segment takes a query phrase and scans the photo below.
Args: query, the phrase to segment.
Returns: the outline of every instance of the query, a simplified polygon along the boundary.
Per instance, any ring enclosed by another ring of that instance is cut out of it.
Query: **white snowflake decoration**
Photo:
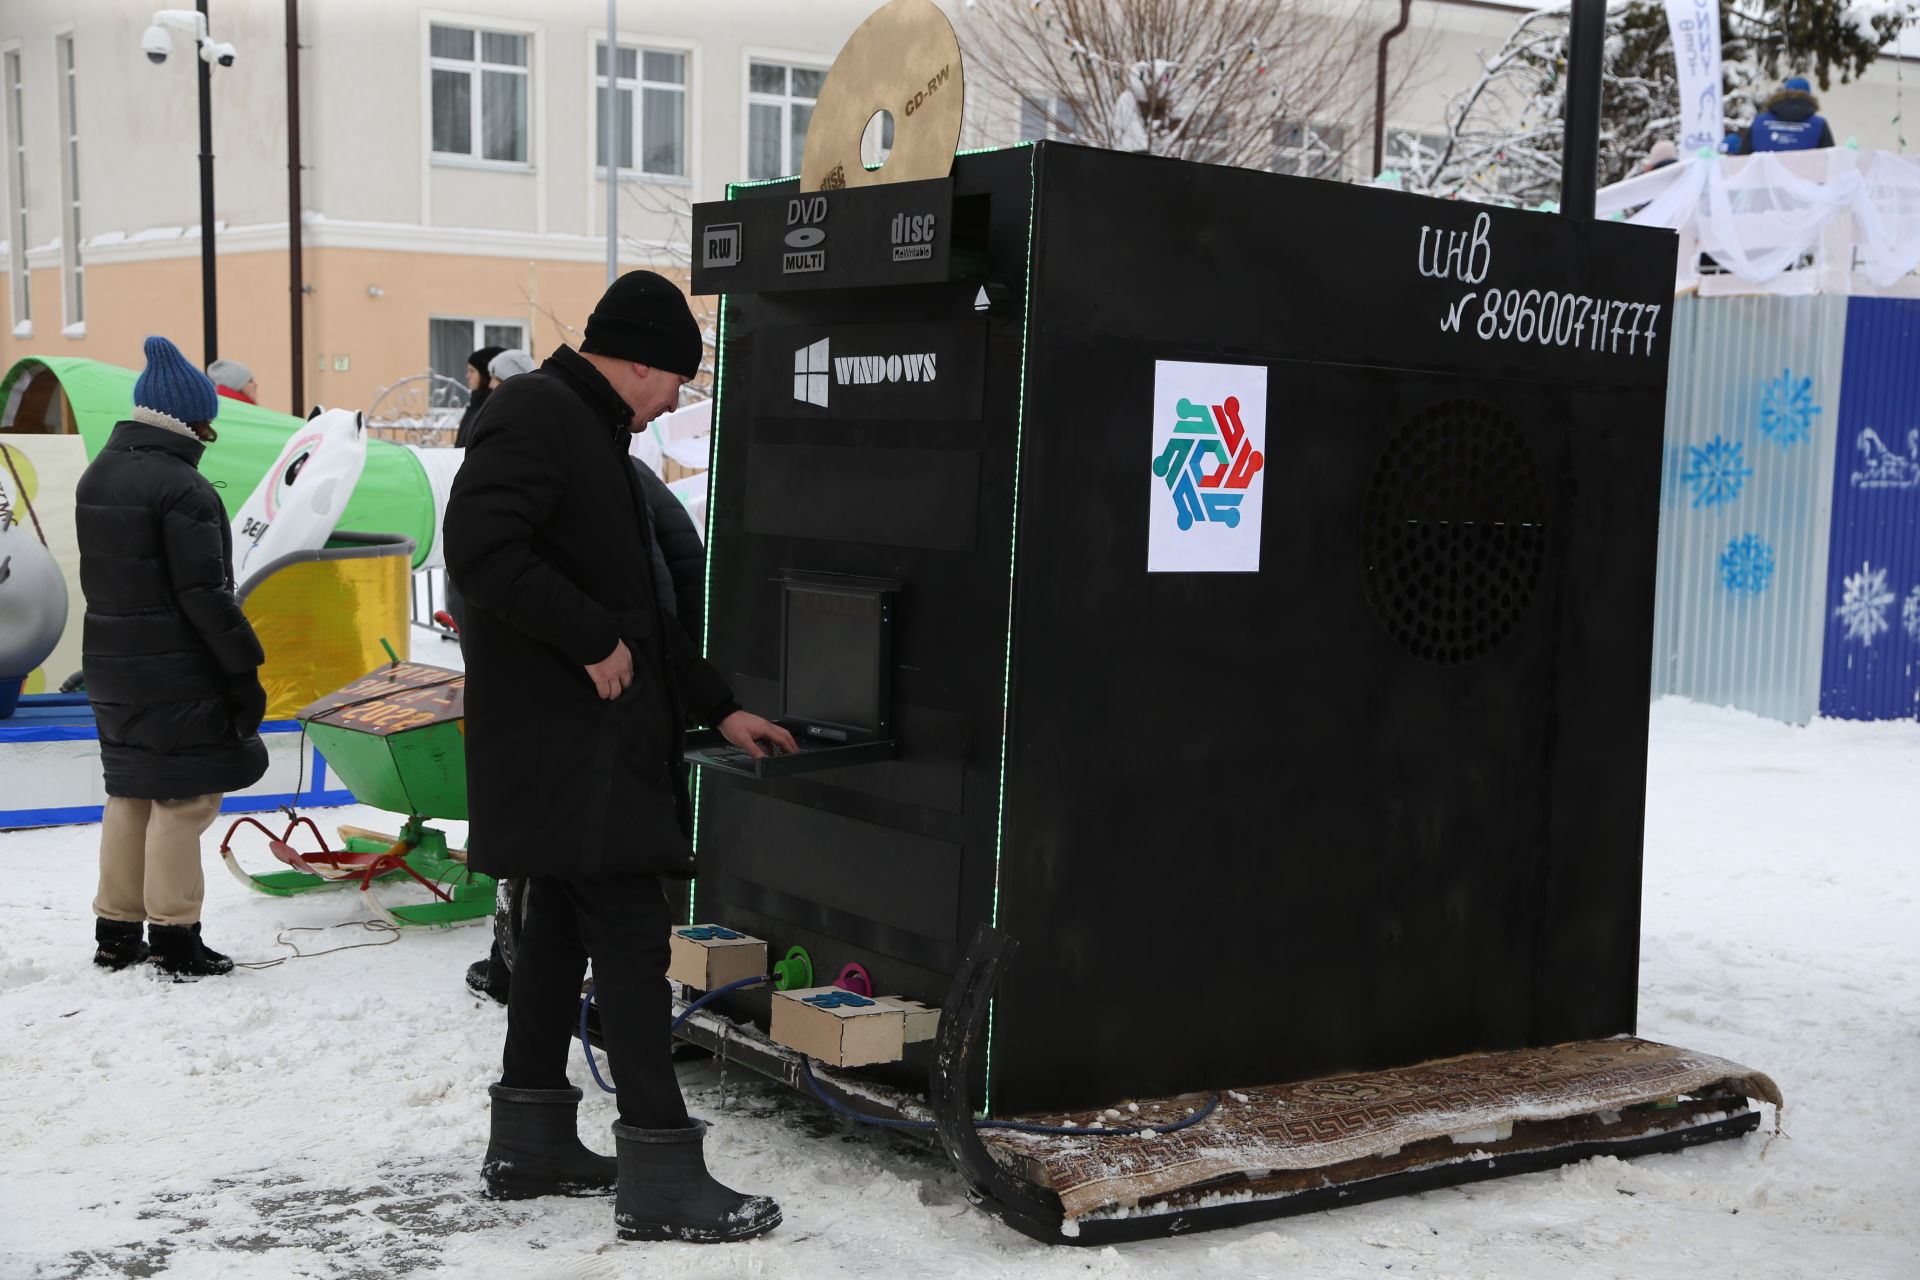
[[[1916,585],[1907,596],[1902,606],[1902,618],[1904,629],[1913,640],[1920,643],[1920,585]]]
[[[1847,640],[1858,640],[1870,646],[1875,635],[1891,629],[1886,612],[1896,596],[1886,585],[1887,569],[1874,569],[1864,561],[1861,572],[1846,576],[1842,601],[1833,613],[1845,626]]]

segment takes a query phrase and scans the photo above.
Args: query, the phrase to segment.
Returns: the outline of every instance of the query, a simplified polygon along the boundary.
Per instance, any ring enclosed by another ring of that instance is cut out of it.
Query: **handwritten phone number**
[[[1576,347],[1599,353],[1651,356],[1663,305],[1596,298],[1550,290],[1494,288],[1466,293],[1439,322],[1442,331],[1459,332],[1469,323],[1479,339],[1530,342],[1545,346]],[[1475,298],[1480,300],[1478,316],[1473,316]]]

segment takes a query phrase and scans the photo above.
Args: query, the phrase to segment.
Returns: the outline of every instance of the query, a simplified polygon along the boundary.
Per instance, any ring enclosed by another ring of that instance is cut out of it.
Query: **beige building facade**
[[[304,0],[300,7],[303,402],[367,409],[388,385],[431,368],[459,377],[466,352],[479,345],[522,345],[539,354],[577,336],[605,280],[605,181],[598,130],[607,38],[604,0]],[[140,43],[155,10],[144,0],[8,0],[0,6],[0,184],[6,218],[0,229],[0,368],[25,355],[80,356],[138,368],[142,338],[157,331],[202,360],[196,63],[185,39],[161,66],[149,62]],[[722,197],[728,181],[797,172],[813,96],[840,46],[878,0],[622,0],[614,56],[622,266],[684,263],[687,206]],[[251,366],[267,406],[298,410],[292,398],[286,47],[283,0],[212,0],[212,37],[235,46],[234,65],[212,69],[220,354]],[[1411,72],[1388,113],[1395,134],[1437,134],[1448,97],[1478,74],[1477,50],[1498,47],[1517,12],[1494,3],[1422,0],[1392,56]],[[1860,83],[1826,95],[1836,134],[1870,148],[1899,149],[1907,66],[1885,59]],[[1033,132],[1018,107],[974,78],[963,145],[1005,145]],[[1370,161],[1371,101],[1354,119],[1316,122],[1348,152],[1333,176],[1360,176]],[[1369,44],[1399,16],[1392,0],[1368,0]],[[949,0],[943,5],[963,31],[984,11]]]

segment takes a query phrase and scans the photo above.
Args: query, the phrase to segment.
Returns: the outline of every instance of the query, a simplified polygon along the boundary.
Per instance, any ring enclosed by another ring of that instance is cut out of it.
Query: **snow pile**
[[[723,1181],[782,1199],[787,1222],[767,1239],[728,1249],[616,1243],[608,1200],[482,1202],[477,1175],[504,1011],[465,992],[461,971],[486,948],[483,929],[371,935],[350,891],[285,901],[247,893],[208,859],[208,940],[246,962],[290,954],[279,933],[309,952],[367,941],[369,945],[177,988],[88,965],[97,828],[0,833],[0,1023],[1,1277],[14,1278],[518,1276],[546,1280],[659,1276],[1034,1278],[1170,1276],[1686,1277],[1903,1279],[1920,1273],[1915,1105],[1920,1079],[1920,938],[1911,803],[1920,770],[1920,725],[1818,721],[1804,729],[1669,699],[1654,706],[1647,835],[1641,1034],[1738,1060],[1775,1076],[1788,1098],[1784,1132],[1626,1163],[1610,1160],[1245,1228],[1094,1252],[1038,1247],[972,1209],[949,1166],[913,1139],[862,1129],[738,1069],[682,1068],[693,1111],[717,1121],[708,1149]],[[575,1061],[588,1143],[607,1151],[612,1109]],[[391,830],[392,816],[355,808],[317,817]]]

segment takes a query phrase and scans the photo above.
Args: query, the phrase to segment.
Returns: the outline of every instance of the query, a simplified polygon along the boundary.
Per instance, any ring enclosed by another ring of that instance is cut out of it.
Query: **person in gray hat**
[[[239,400],[251,404],[258,404],[258,387],[252,371],[246,366],[237,361],[222,358],[212,361],[207,367],[207,375],[213,382],[218,395]]]
[[[487,371],[496,385],[508,378],[519,374],[533,371],[537,364],[529,353],[521,349],[507,349],[494,356],[488,363]]]

